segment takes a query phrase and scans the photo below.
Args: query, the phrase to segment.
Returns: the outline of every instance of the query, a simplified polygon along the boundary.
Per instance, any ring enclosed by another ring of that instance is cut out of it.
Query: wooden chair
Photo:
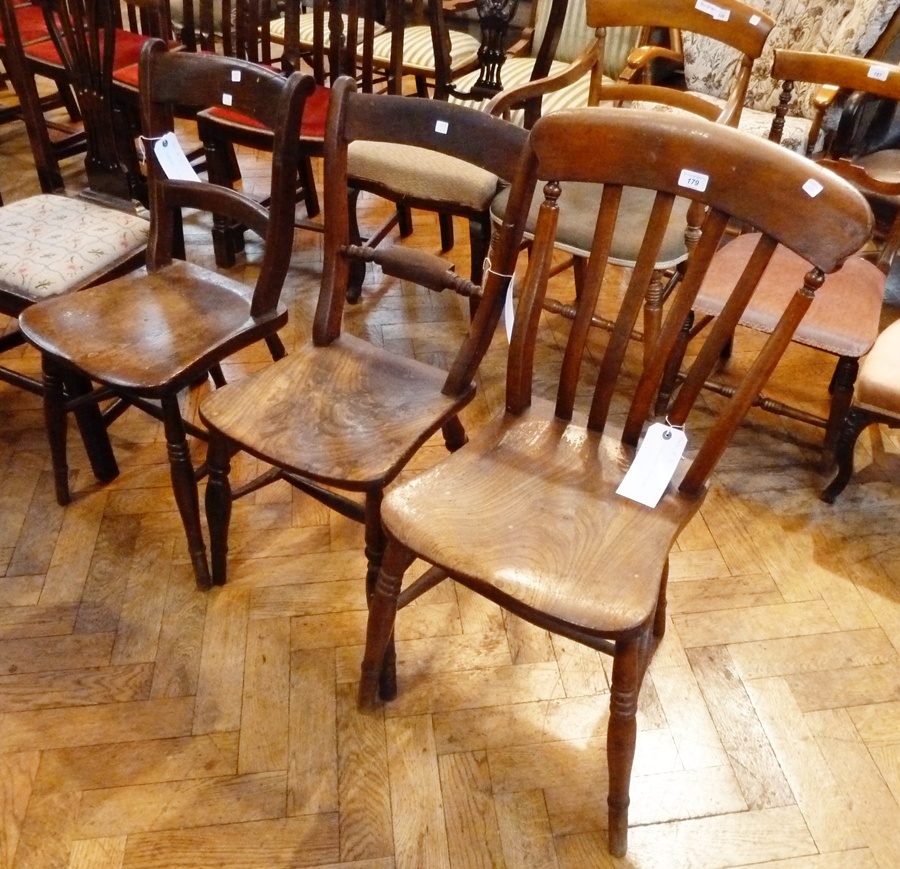
[[[822,464],[826,467],[833,461],[837,438],[849,409],[861,359],[869,350],[877,337],[886,279],[897,244],[898,225],[874,264],[859,256],[851,258],[820,295],[793,337],[795,342],[838,357],[829,387],[830,404],[827,418],[771,397],[760,397],[759,407],[824,429]],[[870,90],[876,93],[900,96],[900,72],[894,66],[859,58],[829,56],[815,53],[776,50],[772,77],[784,83],[770,138],[779,141],[795,82]],[[722,311],[737,271],[742,268],[756,241],[753,232],[735,238],[721,250],[696,301],[695,312],[703,317],[694,332]],[[776,264],[764,277],[756,294],[743,313],[740,324],[766,333],[771,328],[782,298],[804,266],[801,258],[781,249],[775,257]],[[880,178],[848,160],[832,160],[822,153],[814,159],[837,172],[867,194],[900,195],[900,182],[895,178]],[[720,379],[710,381],[709,387],[727,395],[730,388]]]
[[[119,151],[120,141],[111,135],[115,122],[108,96],[112,86],[110,66],[96,66],[96,71],[86,75],[93,52],[102,46],[109,55],[113,29],[99,28],[106,40],[99,45],[76,39],[65,56],[67,80],[76,84],[84,118],[87,188],[76,197],[45,193],[16,201],[0,208],[0,247],[4,251],[0,268],[0,314],[12,319],[37,302],[75,292],[130,271],[141,265],[149,233],[148,220],[137,214],[127,194]],[[109,480],[118,473],[96,405],[81,405],[75,412],[94,472],[100,480]],[[16,368],[0,367],[0,379],[34,394],[43,395],[43,383]],[[0,342],[0,353],[23,344],[22,334],[15,326],[7,328]],[[83,379],[70,374],[65,387],[73,399],[90,388]],[[100,0],[93,3],[94,21],[113,16],[113,3]],[[76,20],[84,14],[85,3],[73,2],[66,4],[69,20]],[[9,9],[4,3],[0,8],[4,15]],[[35,158],[40,166],[41,155],[35,151]]]
[[[586,22],[585,0],[540,0],[532,4],[529,24],[507,51],[490,54],[483,50],[481,68],[458,79],[448,88],[450,101],[482,107],[497,94],[550,76],[554,82],[563,75],[567,83],[545,91],[540,101],[534,101],[508,112],[510,121],[530,128],[539,115],[563,108],[584,106],[591,103],[593,75],[604,75],[609,82],[616,80],[624,69],[629,55],[647,33],[644,28],[633,26],[610,27],[606,30],[602,60],[598,60],[596,53],[596,28]],[[491,19],[485,15],[482,20],[482,46],[489,46]]]
[[[740,54],[741,62],[735,71],[727,103],[723,109],[697,94],[653,84],[612,82],[595,74],[590,103],[620,103],[681,111],[732,126],[739,120],[747,83],[754,60],[760,56],[774,21],[738,0],[722,0],[715,6],[723,11],[717,19],[686,0],[650,0],[638,4],[630,0],[588,0],[586,7],[587,23],[599,31],[594,47],[594,70],[604,68],[606,32],[614,26],[645,29],[656,26],[683,33],[695,31]],[[690,213],[688,198],[678,197],[654,269],[647,282],[642,335],[648,355],[659,332],[663,305],[680,273],[676,268],[687,259],[690,246],[696,242],[700,214],[696,208]],[[573,256],[576,273],[576,288],[583,284],[585,263],[592,246],[592,229],[599,193],[591,184],[575,183],[566,186],[559,201],[560,219],[556,239],[557,247]],[[643,228],[653,197],[644,190],[632,188],[623,193],[625,199],[610,254],[618,265],[634,264],[642,242]],[[547,92],[566,80],[564,73],[508,90],[493,98],[487,109],[501,115],[516,107],[544,99]],[[494,221],[502,219],[510,191],[505,191],[494,202],[491,210]],[[548,308],[567,317],[574,312],[570,305],[549,297]],[[526,239],[532,239],[539,201],[536,197],[526,228]]]
[[[847,182],[770,143],[703,120],[652,112],[588,108],[545,115],[532,129],[528,161],[515,181],[502,229],[501,250],[518,245],[537,179],[547,180],[528,269],[517,308],[508,361],[505,412],[449,458],[386,494],[381,515],[389,541],[371,601],[359,699],[364,709],[395,696],[393,637],[396,609],[418,596],[415,584],[401,593],[403,575],[416,557],[434,565],[423,578],[426,589],[445,575],[538,626],[613,656],[607,750],[609,765],[609,849],[617,857],[626,852],[630,776],[635,747],[637,697],[653,646],[663,636],[668,555],[676,538],[703,502],[709,476],[824,279],[868,239],[872,216],[863,198]],[[539,353],[539,324],[551,263],[559,193],[570,181],[603,184],[587,281],[563,354],[555,396],[539,396],[532,387],[534,357]],[[747,271],[716,330],[710,333],[665,422],[647,429],[638,460],[634,454],[671,349],[731,217],[756,225],[762,234]],[[778,323],[731,402],[711,422],[700,407],[688,418],[708,372],[766,262],[780,243],[808,260],[808,270],[785,303]],[[625,354],[641,304],[645,278],[653,267],[673,198],[685,194],[708,206],[702,236],[668,308],[666,321],[649,363],[636,371]],[[589,340],[591,318],[608,266],[612,230],[624,188],[635,186],[657,191],[645,241],[606,349]],[[668,460],[675,479],[657,475],[657,493],[643,492],[650,507],[616,493],[629,466]],[[677,444],[687,432],[690,458],[678,462]],[[803,191],[811,179],[823,188],[815,199]]]
[[[297,74],[287,79],[252,63],[209,55],[165,51],[164,43],[154,40],[141,55],[142,112],[150,156],[151,230],[146,272],[32,306],[19,317],[22,334],[43,354],[45,409],[58,501],[63,505],[69,501],[64,410],[68,404],[59,379],[71,371],[102,386],[95,398],[112,394],[162,417],[165,427],[172,481],[198,585],[209,585],[209,574],[200,522],[196,478],[186,439],[186,432],[202,437],[205,433],[183,421],[179,410],[178,393],[211,375],[217,384],[224,382],[217,363],[239,349],[265,338],[275,356],[284,353],[276,333],[287,321],[287,310],[279,298],[293,247],[293,199],[289,182],[296,176],[296,150],[293,146],[305,98],[312,91],[313,79]],[[159,154],[176,146],[163,136],[173,131],[174,108],[205,106],[225,99],[228,95],[236,108],[274,130],[275,144],[272,166],[271,201],[267,210],[237,191],[165,173]],[[183,207],[223,214],[250,227],[265,240],[265,253],[255,288],[184,261],[180,216]]]
[[[387,275],[411,281],[432,290],[454,290],[469,297],[479,289],[452,271],[452,265],[439,257],[396,245],[374,250],[351,244],[347,197],[349,149],[357,142],[397,142],[458,161],[459,171],[478,171],[497,179],[509,179],[528,135],[522,130],[485,114],[431,100],[355,93],[352,80],[344,78],[334,87],[325,160],[326,229],[324,273],[310,343],[273,365],[224,388],[201,403],[200,414],[211,433],[206,507],[211,540],[213,582],[224,583],[231,501],[273,480],[283,479],[365,526],[369,586],[375,580],[383,548],[379,507],[385,490],[421,445],[443,427],[448,448],[455,449],[466,439],[456,415],[474,397],[473,375],[495,331],[514,260],[498,260],[489,274],[476,316],[448,374],[433,365],[398,355],[342,331],[343,306],[350,270],[355,261],[378,263]],[[262,477],[232,491],[228,480],[229,456],[241,449],[271,466]]]
[[[246,60],[267,65],[272,62],[285,76],[302,69],[312,71],[316,86],[307,102],[296,138],[299,170],[294,196],[305,204],[305,217],[296,216],[296,227],[322,232],[322,223],[314,221],[320,211],[311,158],[322,157],[331,84],[343,73],[355,74],[358,53],[369,61],[365,69],[371,82],[371,42],[374,31],[374,3],[368,0],[351,3],[346,9],[326,0],[314,0],[312,11],[304,13],[301,0],[289,0],[284,5],[284,16],[271,20],[264,14],[267,5],[256,0],[233,0],[225,7],[233,9],[234,27],[225,22],[221,23],[227,48]],[[216,105],[197,113],[198,132],[207,152],[210,181],[230,187],[236,175],[232,154],[233,145],[242,145],[256,150],[271,151],[274,133],[232,107]],[[227,266],[233,264],[235,255],[242,245],[241,230],[226,226],[220,215],[214,227],[217,263]],[[200,5],[200,29],[202,33],[214,32],[213,5],[207,2]],[[369,49],[357,52],[347,48],[347,31],[353,43],[366,39]]]
[[[12,0],[1,0],[0,5],[0,24],[2,28],[2,42],[0,46],[0,58],[19,102],[15,116],[22,118],[34,157],[42,193],[51,193],[65,190],[59,160],[83,153],[85,149],[85,135],[79,124],[80,115],[66,70],[60,67],[52,73],[57,95],[48,100],[39,94],[34,75],[29,69],[25,57],[25,47],[38,42],[50,42],[50,37],[41,5],[34,3],[19,4]],[[54,124],[52,137],[45,113],[62,105],[68,109],[71,125]]]

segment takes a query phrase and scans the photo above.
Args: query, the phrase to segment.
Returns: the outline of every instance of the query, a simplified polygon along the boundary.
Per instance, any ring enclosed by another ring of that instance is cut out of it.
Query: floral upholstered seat
[[[773,17],[776,22],[761,56],[754,65],[739,126],[742,130],[763,136],[768,135],[780,89],[770,74],[775,49],[782,48],[832,54],[867,55],[900,7],[900,0],[756,0],[752,4]],[[708,95],[711,99],[725,100],[739,60],[733,50],[706,37],[684,34],[684,63],[686,84],[689,90]],[[797,87],[782,143],[798,151],[804,151],[816,112],[813,101],[816,90],[815,84]]]

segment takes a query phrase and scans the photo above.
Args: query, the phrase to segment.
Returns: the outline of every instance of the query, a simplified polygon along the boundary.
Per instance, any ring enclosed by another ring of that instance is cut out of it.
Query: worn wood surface
[[[560,867],[777,867],[781,869],[889,869],[900,864],[900,561],[895,523],[900,501],[900,444],[896,434],[873,427],[860,439],[857,475],[833,508],[819,502],[818,431],[754,412],[722,462],[714,490],[675,547],[669,585],[670,625],[642,689],[628,858],[615,861],[606,854],[604,744],[609,690],[605,662],[532,630],[461,589],[440,585],[398,621],[400,695],[381,715],[357,714],[354,697],[365,627],[363,530],[282,485],[260,491],[235,508],[230,584],[205,594],[195,589],[168,477],[161,425],[131,410],[111,428],[123,474],[110,485],[97,485],[73,438],[76,500],[66,509],[55,506],[39,399],[3,386],[0,399],[0,869],[97,869],[311,867]],[[361,303],[350,312],[349,329],[413,356],[428,330],[456,329],[468,316],[456,299],[389,292],[389,281],[370,268]],[[292,317],[283,333],[288,349],[308,340],[321,240],[298,233],[286,294]],[[793,346],[776,377],[800,401],[821,403],[831,371],[813,354]],[[23,135],[6,127],[0,143],[5,201],[37,191]],[[505,339],[498,335],[466,419],[474,427],[499,408]],[[439,247],[437,220],[420,214],[410,243],[435,253]],[[256,348],[226,362],[230,379],[267,364],[267,352]],[[564,324],[546,314],[537,365],[551,356]],[[425,447],[404,474],[412,474],[445,455],[439,439]],[[237,480],[254,476],[257,460],[241,456],[233,469]],[[24,348],[13,364],[37,373],[38,356]],[[240,155],[247,185],[255,182],[253,154]],[[465,272],[469,253],[463,241],[450,255]],[[377,223],[383,211],[366,198],[366,219]],[[756,337],[740,334],[732,364]],[[249,247],[247,277],[260,252]]]

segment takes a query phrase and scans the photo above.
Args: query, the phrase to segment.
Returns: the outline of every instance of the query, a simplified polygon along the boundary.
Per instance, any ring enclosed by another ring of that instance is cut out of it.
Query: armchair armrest
[[[538,100],[546,94],[556,91],[577,81],[597,66],[599,58],[599,40],[593,40],[577,59],[558,72],[547,76],[500,92],[490,100],[484,110],[496,116],[503,116],[512,109],[534,100]]]
[[[619,81],[629,82],[635,79],[639,74],[643,74],[653,60],[658,59],[666,60],[683,67],[684,57],[681,51],[661,46],[639,46],[630,53],[625,67],[620,74]]]

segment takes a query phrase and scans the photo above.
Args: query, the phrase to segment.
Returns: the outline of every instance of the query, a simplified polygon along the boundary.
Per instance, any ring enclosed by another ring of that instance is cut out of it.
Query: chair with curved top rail
[[[652,651],[664,633],[668,555],[678,535],[701,505],[716,464],[820,288],[868,240],[872,215],[863,197],[841,178],[771,143],[708,121],[655,112],[586,108],[544,115],[532,129],[527,162],[515,179],[501,230],[500,251],[518,248],[537,179],[545,182],[529,264],[517,308],[507,365],[505,410],[455,453],[386,494],[381,512],[388,545],[371,600],[359,695],[363,709],[391,700],[397,691],[393,639],[397,611],[445,576],[531,623],[613,657],[607,743],[609,774],[609,850],[616,857],[626,853],[630,778],[635,751],[638,696]],[[539,329],[553,252],[559,192],[572,180],[602,185],[584,291],[560,356],[558,385],[545,395],[534,381],[534,358],[547,355]],[[645,429],[657,388],[683,322],[732,218],[755,225],[762,232],[747,268],[679,391],[667,419]],[[806,261],[807,269],[784,299],[776,326],[754,360],[733,399],[717,412],[694,402],[766,263],[781,245]],[[652,268],[674,197],[686,195],[707,207],[702,235],[668,307],[660,337],[643,367],[626,352],[645,289],[637,276]],[[624,189],[637,186],[654,192],[646,233],[608,344],[600,348],[589,339],[594,308],[609,265],[611,237]],[[432,566],[418,583],[402,588],[404,575],[417,557]],[[664,460],[670,471],[664,476],[639,470]],[[822,188],[814,199],[803,190],[810,178]],[[670,448],[687,438],[687,453]],[[401,618],[412,619],[417,607],[409,607]]]

